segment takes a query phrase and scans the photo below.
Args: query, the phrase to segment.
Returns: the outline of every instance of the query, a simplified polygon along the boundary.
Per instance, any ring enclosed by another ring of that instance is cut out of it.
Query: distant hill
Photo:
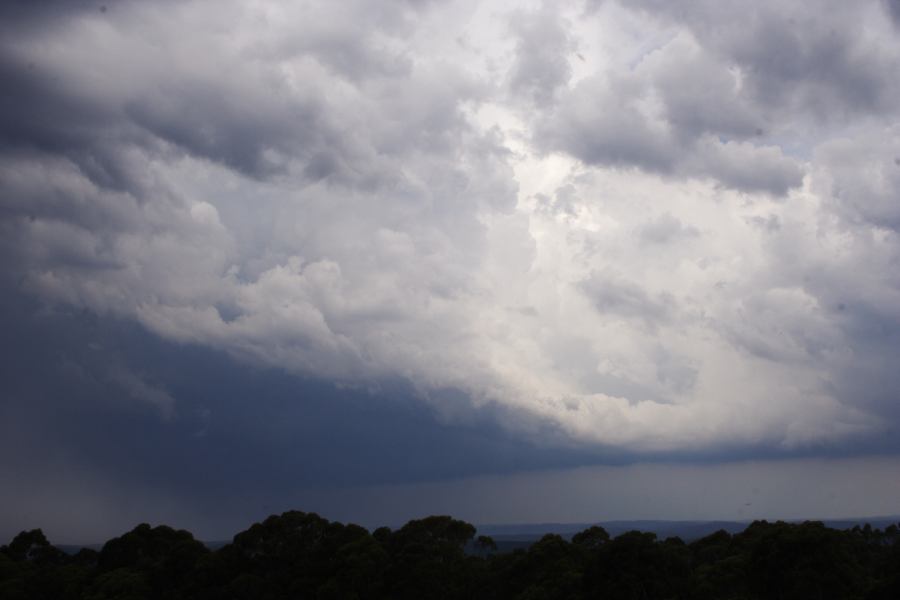
[[[493,524],[477,525],[478,535],[487,535],[494,539],[500,551],[510,551],[520,548],[526,548],[546,534],[557,534],[569,540],[575,534],[594,525],[600,525],[613,537],[633,530],[655,533],[660,540],[670,537],[678,537],[687,542],[699,539],[722,529],[732,535],[742,532],[752,521],[626,520],[586,523]],[[865,518],[829,519],[808,519],[822,522],[827,526],[834,529],[850,529],[858,525],[862,527],[867,523],[874,528],[883,529],[890,525],[900,523],[900,515]],[[99,551],[104,544],[69,544],[55,546],[69,555],[74,554],[83,548]],[[223,540],[201,542],[211,550],[217,550],[231,542]],[[803,519],[787,520],[787,522],[800,523]]]
[[[477,525],[478,534],[493,537],[501,550],[525,547],[547,534],[556,534],[568,539],[573,535],[593,525],[600,525],[613,537],[634,530],[653,533],[660,539],[671,537],[678,537],[687,542],[699,539],[720,530],[724,530],[732,535],[742,532],[752,521],[628,520],[583,523],[497,524]],[[874,528],[882,529],[890,525],[900,523],[900,515],[863,518],[833,519],[808,519],[814,521],[820,521],[832,529],[850,529],[857,525],[861,527],[868,523]],[[793,519],[786,522],[801,523],[807,519]]]

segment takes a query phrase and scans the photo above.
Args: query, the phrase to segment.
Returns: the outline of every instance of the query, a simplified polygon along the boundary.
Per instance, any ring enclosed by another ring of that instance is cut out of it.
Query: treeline
[[[294,598],[305,599],[562,599],[597,598],[620,599],[838,599],[895,600],[900,598],[900,530],[894,525],[882,531],[867,526],[850,530],[833,530],[816,521],[802,524],[755,522],[739,535],[721,531],[686,545],[680,538],[657,539],[653,533],[629,532],[612,539],[602,527],[592,527],[568,539],[548,534],[525,550],[499,554],[492,539],[482,536],[468,523],[440,515],[410,522],[395,531],[382,527],[370,533],[362,527],[327,521],[317,515],[294,511],[271,517],[236,535],[231,543],[213,552],[186,531],[144,524],[106,543],[99,552],[85,548],[70,556],[50,544],[40,530],[24,531],[0,549],[0,599],[249,599],[260,600]]]

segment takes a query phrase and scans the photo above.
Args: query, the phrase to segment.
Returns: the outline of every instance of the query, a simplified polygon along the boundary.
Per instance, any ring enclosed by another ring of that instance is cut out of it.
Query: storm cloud
[[[0,249],[8,294],[29,299],[35,313],[80,314],[127,324],[162,344],[201,349],[244,367],[358,391],[395,383],[422,413],[454,427],[474,423],[537,465],[569,465],[606,456],[758,456],[886,450],[899,423],[900,326],[900,133],[897,104],[900,55],[896,2],[880,2],[578,2],[510,7],[503,3],[429,2],[192,2],[7,4],[0,54]],[[185,411],[185,393],[127,360],[101,369],[69,359],[65,377],[87,377],[158,418],[160,427],[203,427],[205,404]],[[547,464],[529,449],[547,441],[573,454]],[[448,466],[442,477],[476,473]]]

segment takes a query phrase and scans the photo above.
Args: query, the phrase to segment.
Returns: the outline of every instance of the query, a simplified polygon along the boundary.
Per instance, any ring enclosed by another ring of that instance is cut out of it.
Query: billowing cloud
[[[891,100],[898,84],[885,74],[897,66],[898,54],[881,2],[869,2],[854,7],[834,0],[820,0],[814,6],[765,0],[750,7],[736,1],[717,2],[705,1],[688,4],[648,0],[629,4],[645,10],[648,16],[687,32],[717,61],[724,61],[740,77],[741,95],[760,108],[775,127],[785,127],[787,118],[800,118],[805,124],[827,122],[832,126],[876,113],[896,113],[896,105]]]
[[[895,102],[900,39],[875,0],[859,8],[764,1],[749,8],[737,3],[588,3],[509,10],[501,4],[431,3],[212,3],[132,3],[15,15],[27,28],[5,27],[0,75],[10,91],[0,102],[0,238],[9,282],[51,306],[72,306],[137,323],[166,340],[223,350],[240,361],[355,386],[402,379],[448,420],[483,409],[510,431],[637,452],[800,451],[881,435],[896,425],[898,290],[896,277],[900,164]],[[170,415],[178,398],[132,371],[112,376],[135,399]]]
[[[686,31],[667,31],[669,38],[637,59],[637,64],[626,64],[588,75],[562,94],[557,107],[538,116],[534,126],[538,147],[566,152],[588,164],[618,167],[636,167],[652,173],[710,179],[732,189],[781,195],[801,184],[803,172],[796,159],[786,156],[782,148],[762,136],[771,125],[771,117],[748,89],[742,72],[734,63],[708,51],[694,35]]]
[[[510,20],[511,28],[517,40],[514,60],[509,70],[510,79],[509,84],[511,92],[541,107],[552,103],[558,90],[567,84],[572,75],[572,70],[568,59],[576,49],[565,22],[549,5],[545,5],[541,11],[514,13]]]

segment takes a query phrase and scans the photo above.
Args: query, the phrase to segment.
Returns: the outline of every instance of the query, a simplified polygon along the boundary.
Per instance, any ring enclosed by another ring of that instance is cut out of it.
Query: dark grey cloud
[[[48,0],[41,2],[29,2],[25,0],[9,0],[0,4],[0,13],[3,17],[4,27],[14,31],[32,27],[43,28],[49,23],[59,23],[76,16],[95,12],[104,14],[117,4],[121,5],[126,4],[127,0],[119,0],[109,3],[92,0]]]
[[[825,2],[821,10],[808,10],[798,4],[766,2],[747,7],[740,3],[669,3],[651,1],[622,5],[665,30],[668,37],[629,66],[580,80],[568,91],[559,92],[560,103],[556,111],[536,119],[537,143],[544,149],[566,152],[591,165],[632,166],[654,173],[712,179],[731,189],[782,196],[802,183],[803,167],[791,155],[808,156],[822,127],[844,127],[854,121],[896,114],[897,79],[890,76],[900,66],[896,53],[875,36],[865,34],[879,18],[880,7],[872,2],[857,9],[841,3]],[[786,154],[785,138],[794,138],[795,146]]]
[[[667,173],[673,170],[677,155],[675,142],[666,129],[648,121],[634,105],[635,97],[629,93],[627,82],[616,83],[599,80],[580,83],[570,94],[562,98],[553,117],[538,126],[538,140],[548,148],[565,150],[587,163],[627,167],[635,166],[656,172]]]
[[[124,110],[134,124],[160,139],[175,145],[190,155],[208,158],[253,177],[262,178],[284,173],[294,160],[305,166],[302,172],[316,180],[331,176],[339,176],[346,152],[341,147],[343,141],[335,128],[329,125],[327,113],[315,98],[305,102],[285,103],[278,100],[284,94],[277,89],[248,97],[245,89],[224,89],[218,82],[212,85],[186,80],[172,82],[128,103]]]
[[[568,60],[574,53],[576,48],[567,28],[558,15],[548,7],[533,13],[518,13],[512,19],[510,25],[517,40],[514,61],[510,71],[509,87],[513,95],[523,97],[537,106],[546,107],[554,102],[558,89],[568,83],[572,73]]]
[[[789,190],[799,187],[802,183],[804,172],[798,161],[788,158],[776,147],[760,147],[747,142],[741,143],[734,142],[718,143],[707,138],[702,141],[695,156],[687,160],[687,173],[695,172],[712,177],[725,187],[750,192],[765,192],[777,197],[787,194]]]
[[[840,2],[824,1],[814,10],[795,3],[763,2],[748,7],[738,2],[665,3],[650,0],[629,6],[638,6],[649,14],[687,26],[704,49],[740,69],[743,85],[741,94],[749,101],[766,111],[766,117],[775,124],[798,118],[815,123],[839,122],[848,118],[878,112],[894,113],[897,109],[891,99],[896,91],[896,82],[888,75],[897,64],[894,54],[865,35],[870,9],[878,7],[875,1],[852,7]]]
[[[0,75],[10,91],[0,101],[0,136],[3,154],[26,153],[44,153],[54,156],[63,156],[99,185],[120,190],[129,190],[137,186],[140,179],[135,171],[136,167],[123,156],[117,143],[149,145],[146,137],[137,129],[119,121],[115,113],[110,114],[109,106],[98,105],[70,93],[56,71],[26,57],[10,52],[0,57]]]
[[[369,188],[396,168],[378,157],[415,152],[431,153],[452,141],[440,139],[461,127],[457,106],[466,83],[445,78],[442,89],[430,89],[419,97],[411,95],[406,79],[414,76],[406,56],[382,55],[383,38],[408,35],[402,4],[390,4],[382,11],[370,11],[372,19],[347,19],[345,13],[360,7],[335,8],[335,27],[294,31],[289,39],[277,31],[262,44],[243,53],[225,45],[216,50],[196,46],[190,37],[165,28],[142,28],[149,44],[128,48],[132,58],[97,55],[96,48],[85,48],[85,54],[44,60],[31,51],[28,32],[14,31],[6,41],[1,74],[12,90],[4,99],[0,130],[6,151],[23,146],[67,157],[97,184],[131,190],[142,178],[126,163],[129,149],[158,153],[173,148],[190,156],[208,159],[257,179],[295,172],[314,182],[326,178]],[[117,33],[141,26],[146,5],[128,1],[103,14],[87,4],[59,12],[50,8],[13,11],[19,17],[47,30],[83,23],[104,23]],[[389,109],[392,103],[417,134],[398,140],[396,131],[369,120],[359,111]],[[185,28],[198,18],[199,5],[169,5],[170,17],[186,19]],[[346,103],[335,102],[335,74],[355,80]],[[280,68],[293,61],[299,67],[287,78]],[[188,65],[176,57],[187,52],[195,53]],[[91,73],[91,84],[77,74]]]
[[[882,0],[884,7],[891,19],[893,19],[894,23],[900,25],[900,3],[897,2],[897,0]]]
[[[277,370],[249,367],[209,348],[168,343],[127,321],[100,317],[88,311],[48,309],[5,282],[0,323],[6,333],[0,346],[0,373],[4,382],[0,412],[0,448],[6,457],[0,468],[0,481],[17,484],[0,501],[0,537],[9,538],[24,527],[43,526],[56,541],[93,542],[148,520],[188,527],[207,539],[225,539],[254,519],[292,507],[321,511],[336,518],[362,520],[367,526],[390,524],[441,508],[477,522],[496,520],[501,500],[482,486],[518,486],[527,479],[538,487],[571,475],[565,469],[587,465],[638,465],[595,469],[615,478],[643,468],[648,455],[634,455],[611,448],[584,448],[559,441],[530,442],[497,427],[495,416],[465,408],[466,418],[450,420],[425,406],[403,382],[385,382],[377,389],[336,388],[331,382],[292,376]],[[653,468],[700,476],[707,469],[724,469],[721,460],[770,459],[801,458],[811,453],[739,447],[709,453],[651,454],[653,460],[671,462]],[[678,390],[692,387],[697,372],[672,355],[664,357],[657,377]],[[554,501],[544,509],[552,512],[585,501],[584,482],[554,488]],[[896,434],[868,438],[868,447],[832,448],[837,456],[896,449]],[[172,399],[168,414],[154,401],[134,395],[134,383]],[[656,516],[678,516],[657,501],[646,506]],[[595,499],[595,510],[612,510],[608,496]],[[711,511],[727,509],[707,496]],[[520,513],[523,521],[551,513]],[[773,472],[771,467],[757,475],[764,482]],[[507,497],[505,507],[521,506]],[[627,497],[640,497],[639,485]],[[431,488],[446,490],[433,498]],[[769,508],[776,511],[786,506],[783,502]]]
[[[674,299],[667,293],[652,295],[641,287],[622,278],[613,273],[594,272],[587,280],[581,282],[580,287],[589,298],[594,307],[602,314],[609,314],[621,317],[639,319],[651,327],[670,318],[674,310]]]
[[[666,213],[657,218],[641,226],[638,230],[638,236],[644,241],[653,244],[665,244],[676,240],[695,237],[699,235],[699,231],[695,227],[683,224],[681,221],[670,214]]]
[[[872,226],[900,232],[900,207],[897,202],[900,191],[900,133],[894,127],[874,132],[871,138],[841,139],[824,144],[817,149],[817,162],[820,166],[817,179],[829,202],[847,223],[859,226]]]
[[[651,66],[646,74],[634,73],[611,77],[595,77],[583,80],[561,98],[555,109],[537,120],[536,141],[543,148],[566,152],[591,165],[637,168],[666,176],[711,178],[729,188],[752,192],[765,192],[779,196],[801,184],[803,172],[796,161],[784,155],[779,148],[752,140],[758,128],[750,111],[730,106],[728,99],[715,92],[716,84],[689,85],[698,72],[716,72],[690,60],[680,63]],[[666,106],[663,118],[647,114],[645,106],[658,94]],[[728,77],[728,71],[719,65],[719,76]]]
[[[665,117],[680,140],[687,143],[701,136],[709,134],[723,137],[727,139],[746,140],[759,136],[766,124],[764,119],[737,87],[733,73],[702,49],[683,41],[676,41],[659,56],[648,57],[654,88],[663,100]]]
[[[0,532],[8,538],[24,526],[14,516],[28,502],[41,505],[41,514],[54,523],[56,514],[85,509],[68,507],[66,494],[94,486],[98,504],[124,497],[133,502],[152,487],[152,501],[165,505],[213,505],[241,498],[233,512],[202,525],[220,536],[230,535],[229,528],[306,489],[419,482],[586,464],[604,456],[604,451],[571,447],[560,436],[555,443],[534,444],[498,427],[489,407],[474,412],[465,400],[465,415],[448,420],[420,401],[404,381],[383,382],[376,388],[340,388],[327,381],[296,377],[275,369],[249,367],[211,349],[167,343],[132,323],[77,310],[58,310],[40,306],[5,279],[0,323],[5,332],[0,349],[0,370],[4,383],[0,404],[3,462],[0,478],[16,477],[39,486],[19,485],[15,497],[4,495]],[[73,529],[100,531],[131,526],[128,522],[105,523],[100,516]],[[67,473],[81,474],[83,482],[73,490]],[[621,455],[610,451],[610,460],[621,460]],[[141,509],[152,512],[150,498]]]

